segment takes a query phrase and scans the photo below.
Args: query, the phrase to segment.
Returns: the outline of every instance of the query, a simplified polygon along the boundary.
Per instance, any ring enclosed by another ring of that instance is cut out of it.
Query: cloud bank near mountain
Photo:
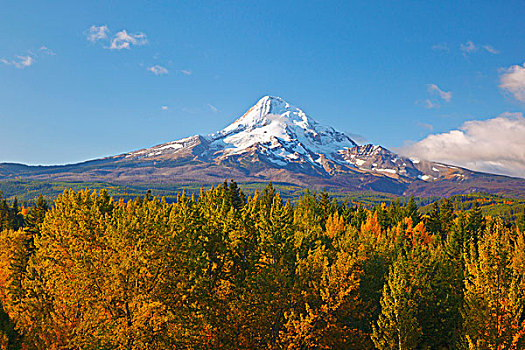
[[[424,139],[400,149],[401,153],[408,156],[465,167],[473,170],[525,178],[525,119],[522,113],[510,113],[506,112],[494,118],[482,121],[476,120],[466,122],[458,129],[443,133],[429,135]]]

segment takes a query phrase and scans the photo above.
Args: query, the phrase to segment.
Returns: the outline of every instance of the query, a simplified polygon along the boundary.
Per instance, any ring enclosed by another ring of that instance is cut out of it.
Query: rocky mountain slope
[[[224,129],[209,135],[197,135],[120,155],[72,165],[35,167],[16,164],[0,164],[0,179],[24,178],[37,180],[96,181],[128,184],[135,183],[216,183],[231,178],[239,182],[262,182],[273,181],[311,187],[315,189],[325,188],[344,191],[366,190],[409,195],[448,195],[481,191],[511,195],[525,195],[525,180],[480,173],[453,166],[403,157],[377,145],[359,145],[345,134],[315,121],[301,110],[278,97],[264,96],[242,116]]]

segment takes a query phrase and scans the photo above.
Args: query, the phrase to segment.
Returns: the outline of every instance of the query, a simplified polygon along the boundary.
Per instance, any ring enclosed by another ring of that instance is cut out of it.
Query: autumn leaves
[[[105,193],[64,191],[49,211],[44,201],[29,211],[21,227],[6,228],[0,236],[0,297],[5,314],[0,314],[0,344],[6,348],[47,349],[162,349],[166,348],[315,349],[421,349],[426,348],[519,349],[524,347],[525,240],[522,232],[495,219],[482,216],[478,208],[467,212],[454,212],[447,201],[422,218],[413,202],[367,209],[333,201],[325,192],[315,196],[308,193],[293,205],[283,201],[270,184],[262,193],[246,197],[232,181],[190,197],[183,194],[172,204],[149,196],[126,202],[113,200]]]

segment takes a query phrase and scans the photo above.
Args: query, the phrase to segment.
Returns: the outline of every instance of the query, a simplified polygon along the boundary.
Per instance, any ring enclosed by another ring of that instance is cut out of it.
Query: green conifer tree
[[[421,340],[422,332],[417,319],[417,303],[414,297],[415,289],[409,282],[410,276],[408,276],[405,267],[407,262],[402,256],[392,265],[387,282],[384,287],[381,302],[381,313],[375,327],[373,327],[372,339],[376,347],[381,350],[386,349],[396,349],[403,350],[416,349]]]

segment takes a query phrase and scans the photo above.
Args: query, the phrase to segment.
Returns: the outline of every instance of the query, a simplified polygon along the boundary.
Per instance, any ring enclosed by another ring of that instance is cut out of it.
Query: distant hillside
[[[106,189],[111,196],[125,200],[144,196],[149,189],[152,196],[165,197],[168,202],[174,202],[178,195],[184,191],[188,194],[199,195],[201,188],[208,188],[212,184],[190,184],[164,185],[154,184],[150,186],[134,185],[136,186],[96,182],[63,182],[20,180],[11,180],[7,181],[0,181],[0,190],[5,198],[12,201],[15,197],[21,202],[28,202],[42,195],[52,201],[66,189],[80,190],[85,189]],[[455,211],[468,211],[476,201],[481,208],[484,215],[501,217],[507,222],[514,222],[525,214],[525,199],[507,197],[486,193],[476,193],[465,195],[457,195],[447,198],[452,202]],[[332,198],[340,202],[348,201],[352,205],[361,205],[370,208],[381,203],[389,204],[394,201],[406,202],[411,198],[407,196],[399,196],[371,191],[350,192],[346,193],[327,191],[326,193]],[[276,183],[272,184],[281,194],[282,198],[294,202],[308,191],[303,187],[291,184]],[[434,196],[430,197],[414,197],[415,202],[420,207],[420,211],[424,214],[430,211],[434,202],[441,203],[442,197]],[[251,194],[257,191],[261,192],[267,184],[261,183],[241,183],[240,186],[245,193]]]
[[[456,195],[448,198],[453,205],[455,211],[468,211],[477,203],[481,209],[484,216],[502,217],[506,223],[514,222],[525,217],[525,200],[523,199],[507,198],[502,196],[485,193],[474,193],[466,195]],[[423,213],[427,213],[431,211],[433,202],[436,201],[440,203],[443,199],[435,198],[427,198],[431,203],[421,206],[419,210]]]

